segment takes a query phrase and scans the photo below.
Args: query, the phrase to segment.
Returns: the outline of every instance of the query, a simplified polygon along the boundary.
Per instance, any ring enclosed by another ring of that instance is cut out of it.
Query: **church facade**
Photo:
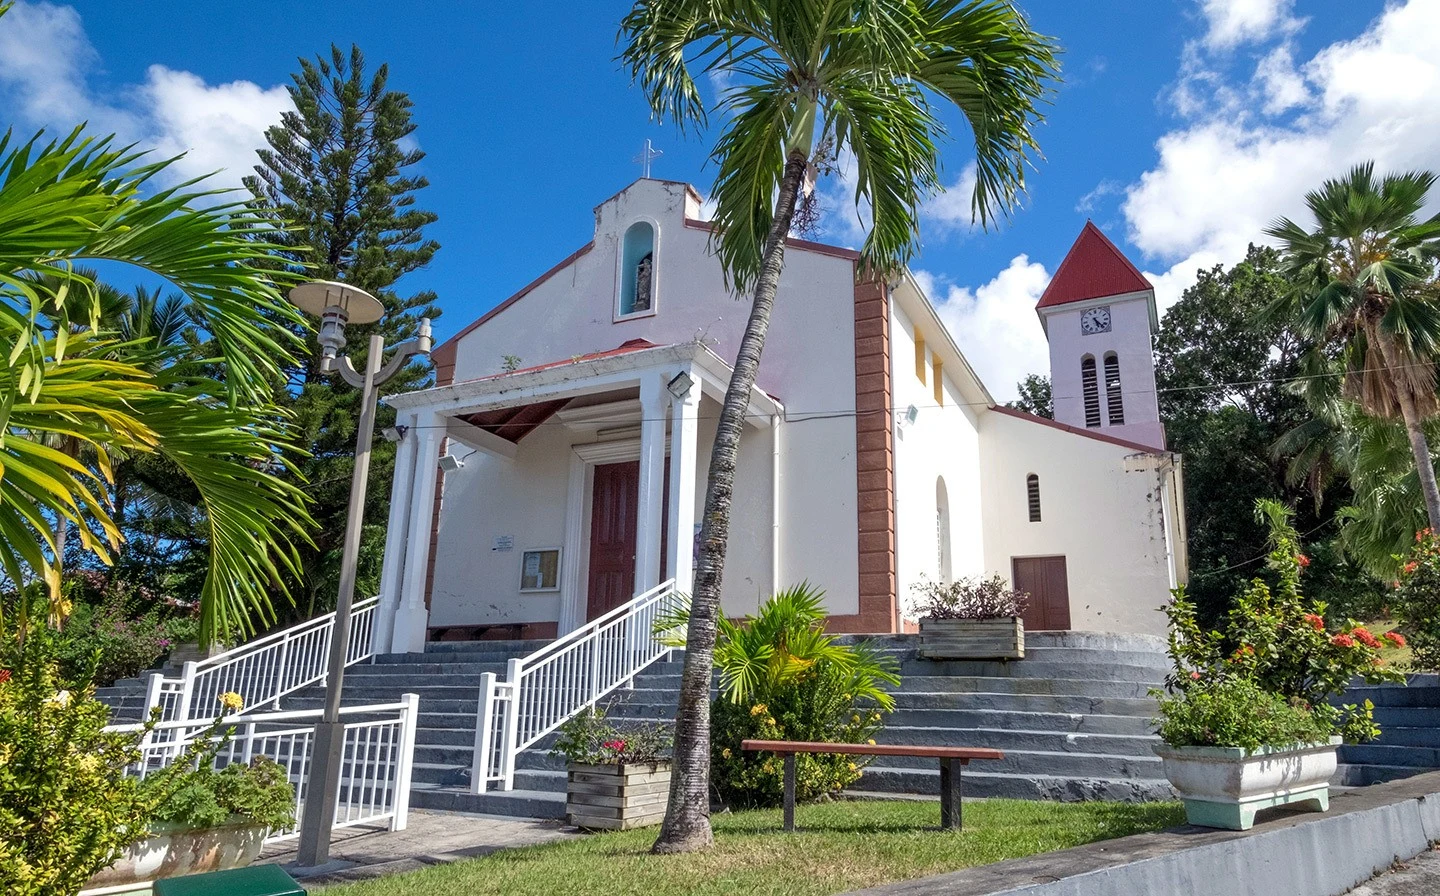
[[[805,580],[824,590],[832,631],[893,632],[911,624],[913,587],[922,580],[999,573],[1032,595],[1027,628],[1160,633],[1165,621],[1157,609],[1186,574],[1180,458],[1164,448],[1150,349],[1156,308],[1150,285],[1098,229],[1087,225],[1036,308],[1050,342],[1056,419],[1036,417],[996,404],[912,276],[867,281],[851,250],[791,239],[765,350],[742,436],[723,594],[725,613],[743,617],[776,590]],[[427,638],[465,636],[555,637],[670,578],[682,592],[690,587],[709,452],[748,306],[727,288],[695,190],[684,184],[643,178],[596,208],[593,239],[435,350],[436,386],[384,399],[397,410],[401,437],[391,498],[377,635],[395,651],[416,650]]]

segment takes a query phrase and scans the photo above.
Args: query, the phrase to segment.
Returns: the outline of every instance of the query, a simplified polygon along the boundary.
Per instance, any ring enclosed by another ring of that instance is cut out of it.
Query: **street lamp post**
[[[430,320],[422,319],[416,337],[395,347],[395,355],[382,367],[385,340],[378,333],[370,336],[364,372],[357,372],[348,355],[338,354],[345,346],[344,329],[347,323],[366,324],[377,322],[384,313],[382,302],[352,285],[330,281],[315,281],[292,288],[288,299],[301,310],[321,320],[318,337],[321,348],[320,373],[338,373],[345,382],[361,390],[361,413],[357,432],[355,458],[343,546],[338,597],[329,650],[325,708],[316,729],[297,860],[300,866],[313,867],[328,862],[334,809],[338,796],[344,744],[344,728],[338,719],[351,630],[351,616],[376,409],[378,387],[395,375],[414,355],[428,355],[431,348]]]

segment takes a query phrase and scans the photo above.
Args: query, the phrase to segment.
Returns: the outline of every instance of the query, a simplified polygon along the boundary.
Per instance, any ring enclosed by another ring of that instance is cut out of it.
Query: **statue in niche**
[[[634,300],[632,312],[649,311],[652,305],[653,261],[653,253],[648,253],[637,262]]]

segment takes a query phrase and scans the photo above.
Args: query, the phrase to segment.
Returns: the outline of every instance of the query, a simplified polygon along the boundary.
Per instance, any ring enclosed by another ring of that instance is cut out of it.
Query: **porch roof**
[[[433,412],[445,417],[460,417],[517,406],[553,403],[637,385],[645,375],[663,375],[667,382],[681,372],[689,372],[699,384],[702,393],[722,400],[734,369],[701,341],[658,346],[643,339],[631,340],[614,349],[586,354],[570,359],[385,397],[381,400],[398,411]],[[768,427],[772,418],[783,414],[783,403],[758,388],[752,388],[747,416],[754,426]]]

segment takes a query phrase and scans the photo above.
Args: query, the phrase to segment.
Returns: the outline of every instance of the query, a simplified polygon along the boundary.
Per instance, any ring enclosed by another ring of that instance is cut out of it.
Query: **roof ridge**
[[[1057,268],[1036,306],[1042,308],[1133,292],[1153,290],[1153,286],[1143,274],[1090,218],[1086,223]]]

